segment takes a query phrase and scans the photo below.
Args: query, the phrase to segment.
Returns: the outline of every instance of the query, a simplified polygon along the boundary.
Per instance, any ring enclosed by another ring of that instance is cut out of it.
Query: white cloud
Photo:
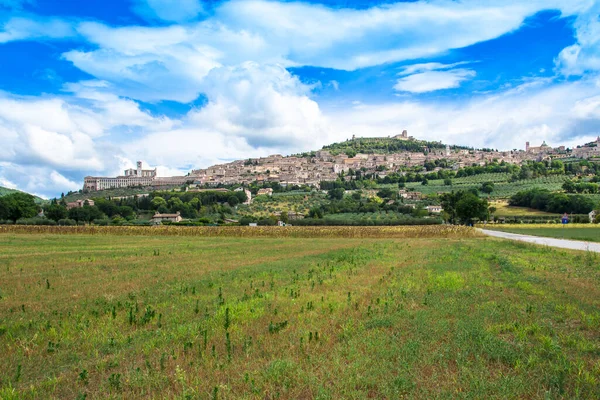
[[[430,63],[405,66],[399,75],[406,75],[398,80],[393,89],[399,91],[415,93],[423,93],[445,89],[455,88],[459,87],[461,82],[475,76],[476,72],[470,69],[451,69],[457,66],[467,64],[467,62],[462,62],[453,64]]]
[[[261,66],[255,63],[245,63],[236,67],[224,67],[211,71],[203,89],[210,100],[205,107],[190,112],[182,122],[180,129],[152,133],[130,144],[131,148],[138,149],[138,158],[151,160],[156,164],[180,166],[185,165],[200,167],[223,161],[275,153],[284,153],[312,149],[316,140],[328,140],[329,135],[328,124],[317,103],[308,97],[311,88],[303,84],[283,67],[274,65]]]
[[[545,140],[552,144],[576,145],[596,137],[600,132],[600,108],[598,96],[598,86],[591,80],[553,84],[549,80],[540,79],[522,85],[514,89],[497,94],[478,97],[463,102],[443,103],[407,101],[396,103],[361,105],[350,111],[324,112],[332,123],[339,141],[354,135],[360,136],[385,136],[398,134],[402,129],[408,129],[409,133],[419,138],[478,147],[490,147],[502,149],[522,148],[527,140],[536,143]]]
[[[10,19],[4,23],[0,32],[0,43],[4,43],[12,41],[38,39],[42,40],[47,39],[60,39],[74,36],[76,34],[70,23],[59,19],[36,19],[38,20],[16,17]]]
[[[273,147],[273,145],[294,147],[305,146],[312,141],[311,134],[316,133],[322,135],[323,118],[317,103],[309,98],[310,88],[303,84],[283,67],[275,65],[262,66],[255,63],[245,63],[236,67],[225,67],[213,70],[207,78],[203,90],[210,100],[207,106],[189,116],[194,125],[209,126],[226,135],[235,135],[243,137],[251,144],[256,147],[263,144]]]
[[[578,16],[574,25],[576,35],[577,43],[562,50],[557,59],[556,63],[560,71],[567,76],[572,75],[582,75],[587,72],[594,71],[600,71],[600,2],[596,2],[593,7]]]
[[[115,158],[125,152],[122,148],[109,142],[116,136],[120,142],[127,141],[127,134],[132,128],[139,127],[151,132],[157,129],[171,129],[175,123],[167,118],[155,118],[141,111],[133,101],[102,94],[95,96],[90,92],[79,91],[75,93],[75,97],[42,99],[29,97],[18,97],[0,94],[0,135],[2,142],[0,149],[0,162],[4,166],[0,178],[15,183],[20,189],[48,195],[49,182],[55,182],[55,189],[62,190],[66,181],[59,178],[65,174],[76,176],[78,181],[85,174],[95,174],[99,172],[117,173]],[[41,171],[46,175],[37,177],[31,176]],[[69,178],[71,183],[67,185],[69,189],[73,188],[73,179]],[[7,171],[12,171],[9,176]]]
[[[23,165],[14,163],[0,162],[0,186],[3,186],[20,190],[45,198],[55,197],[63,192],[79,190],[82,185],[68,178],[51,168],[43,166],[27,165]]]
[[[195,18],[203,12],[203,6],[200,0],[179,0],[175,3],[171,0],[137,0],[133,10],[144,18],[153,19],[157,19],[170,22],[182,22],[191,20]]]
[[[373,7],[365,10],[329,8],[314,4],[257,0],[232,0],[219,5],[212,16],[201,21],[178,26],[158,27],[114,27],[88,22],[80,24],[77,29],[80,36],[99,47],[93,50],[72,50],[63,55],[77,67],[98,78],[113,83],[117,94],[146,101],[171,100],[189,102],[199,96],[203,80],[213,68],[237,65],[249,61],[265,64],[279,64],[286,67],[307,65],[347,70],[438,55],[455,48],[460,48],[495,38],[519,28],[527,17],[546,9],[558,9],[565,17],[587,10],[594,0],[554,0],[508,1],[492,0],[484,3],[474,0],[453,1],[441,0],[398,3]]]
[[[428,71],[443,70],[448,70],[460,66],[473,63],[469,61],[463,61],[455,63],[451,64],[446,64],[435,62],[415,64],[403,66],[401,72],[397,75],[404,76]]]

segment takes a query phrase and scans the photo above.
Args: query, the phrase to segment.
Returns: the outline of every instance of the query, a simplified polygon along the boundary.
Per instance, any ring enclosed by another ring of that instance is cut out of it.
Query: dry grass
[[[21,234],[54,234],[69,235],[74,234],[124,236],[169,236],[228,237],[239,237],[288,238],[439,238],[443,237],[461,238],[482,236],[474,229],[469,227],[448,225],[413,226],[373,227],[265,227],[248,227],[244,226],[224,227],[193,227],[171,226],[141,227],[93,226],[77,226],[73,227],[55,226],[33,226],[5,225],[0,227],[0,234],[6,233]]]

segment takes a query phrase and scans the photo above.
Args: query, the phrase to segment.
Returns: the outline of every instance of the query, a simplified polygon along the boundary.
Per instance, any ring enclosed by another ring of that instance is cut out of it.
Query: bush
[[[75,220],[71,219],[60,219],[57,223],[58,225],[63,226],[76,226],[77,224],[77,222]]]
[[[47,225],[51,226],[56,225],[56,222],[52,220],[45,218],[35,217],[33,218],[24,218],[17,220],[16,224],[19,225]]]

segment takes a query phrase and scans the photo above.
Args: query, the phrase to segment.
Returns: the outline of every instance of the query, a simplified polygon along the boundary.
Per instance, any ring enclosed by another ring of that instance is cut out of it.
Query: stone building
[[[126,169],[123,176],[113,177],[98,177],[88,176],[84,178],[84,184],[83,189],[89,191],[96,191],[110,189],[131,187],[164,186],[173,186],[185,184],[190,178],[185,176],[169,177],[158,177],[156,169],[150,170],[144,170],[142,167],[142,162],[138,160],[136,169]]]
[[[175,214],[163,214],[157,213],[151,218],[151,222],[154,223],[160,223],[164,221],[173,222],[178,222],[182,221],[182,218],[179,211]]]

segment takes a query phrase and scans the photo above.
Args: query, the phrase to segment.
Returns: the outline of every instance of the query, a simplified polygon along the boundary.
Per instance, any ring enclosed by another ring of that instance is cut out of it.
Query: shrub
[[[63,226],[73,226],[77,225],[77,222],[75,220],[71,219],[62,219],[58,221],[58,225]]]

